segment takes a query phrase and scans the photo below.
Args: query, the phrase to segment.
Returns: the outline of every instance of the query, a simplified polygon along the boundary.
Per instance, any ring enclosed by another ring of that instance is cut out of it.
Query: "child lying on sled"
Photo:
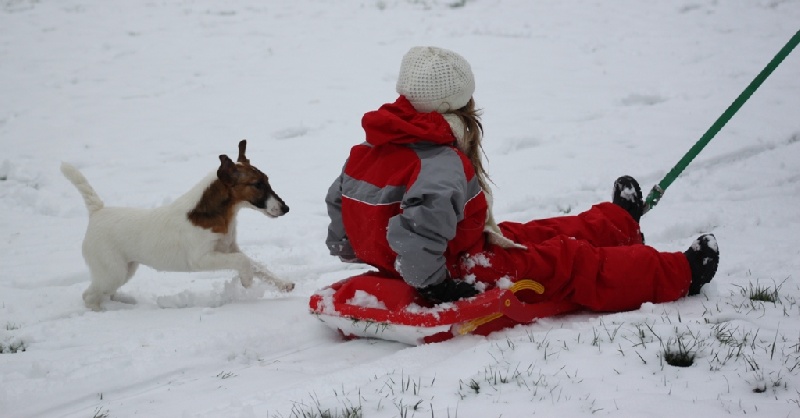
[[[535,292],[524,302],[565,301],[591,311],[619,311],[635,309],[645,302],[662,303],[697,293],[716,273],[719,257],[716,241],[711,233],[698,237],[685,252],[660,252],[644,244],[638,223],[644,208],[640,186],[631,176],[620,177],[614,184],[612,202],[599,203],[581,214],[519,223],[495,223],[491,210],[491,195],[481,158],[482,127],[473,97],[475,82],[469,63],[453,51],[432,47],[413,47],[403,58],[397,83],[398,99],[364,115],[362,122],[367,142],[353,147],[340,176],[332,184],[326,198],[330,220],[327,242],[330,253],[348,262],[362,262],[377,268],[382,274],[401,278],[432,305],[473,296],[502,279],[529,279],[542,285],[542,293]]]

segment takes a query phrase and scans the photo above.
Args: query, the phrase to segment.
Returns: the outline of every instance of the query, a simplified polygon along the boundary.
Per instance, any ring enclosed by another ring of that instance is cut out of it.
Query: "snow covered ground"
[[[476,101],[484,110],[485,142],[499,219],[518,221],[578,212],[609,198],[615,177],[631,173],[648,189],[658,182],[800,27],[800,0],[548,1],[503,0],[209,1],[0,0],[0,389],[0,417],[289,417],[296,416],[441,417],[597,416],[652,417],[742,415],[772,417],[800,416],[800,50],[795,50],[666,193],[661,204],[641,220],[649,244],[666,251],[683,251],[700,232],[715,232],[722,253],[719,274],[700,296],[614,315],[582,314],[547,319],[482,338],[472,336],[420,347],[382,341],[344,341],[308,313],[308,296],[316,289],[363,270],[328,256],[324,242],[327,220],[323,197],[352,145],[362,141],[361,114],[395,98],[394,85],[402,54],[413,45],[436,45],[456,50],[471,61],[477,80]],[[238,140],[249,139],[248,154],[291,208],[289,215],[273,220],[249,211],[239,214],[240,242],[243,250],[298,286],[285,295],[262,283],[244,291],[231,273],[160,273],[143,267],[121,291],[139,301],[135,306],[108,302],[106,312],[88,312],[80,298],[90,279],[79,249],[87,219],[81,198],[57,170],[62,160],[79,166],[108,205],[151,208],[172,201],[217,166],[219,154],[235,155]],[[667,365],[664,353],[682,350],[696,355],[692,367]]]

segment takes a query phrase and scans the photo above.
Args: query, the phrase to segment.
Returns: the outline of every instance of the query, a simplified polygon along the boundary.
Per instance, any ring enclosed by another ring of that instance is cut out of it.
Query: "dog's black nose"
[[[290,208],[289,209],[288,205],[283,205],[282,208],[282,210],[284,214],[289,212]]]

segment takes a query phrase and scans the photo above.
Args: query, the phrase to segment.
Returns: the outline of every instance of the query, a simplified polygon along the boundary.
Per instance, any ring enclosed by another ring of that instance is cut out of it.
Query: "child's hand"
[[[433,285],[418,289],[418,292],[427,300],[435,304],[457,301],[463,298],[473,297],[480,292],[472,284],[459,280],[453,280],[448,276],[443,282]]]

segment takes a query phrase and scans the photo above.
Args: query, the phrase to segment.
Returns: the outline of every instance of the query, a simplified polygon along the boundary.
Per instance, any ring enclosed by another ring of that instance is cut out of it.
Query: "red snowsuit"
[[[512,281],[531,279],[545,286],[543,295],[526,296],[526,302],[567,301],[593,311],[617,311],[635,309],[645,302],[669,302],[686,295],[692,279],[688,262],[682,253],[663,253],[642,244],[639,226],[624,209],[611,203],[601,203],[581,214],[520,223],[504,222],[499,225],[505,236],[528,248],[504,248],[490,244],[483,231],[488,204],[467,157],[454,146],[455,139],[446,120],[438,113],[418,113],[402,95],[397,101],[365,114],[362,124],[366,133],[366,142],[353,147],[341,175],[333,182],[326,198],[331,224],[326,242],[332,255],[360,260],[391,276],[395,276],[418,288],[441,282],[448,271],[452,278],[474,278],[491,286],[504,277]]]

